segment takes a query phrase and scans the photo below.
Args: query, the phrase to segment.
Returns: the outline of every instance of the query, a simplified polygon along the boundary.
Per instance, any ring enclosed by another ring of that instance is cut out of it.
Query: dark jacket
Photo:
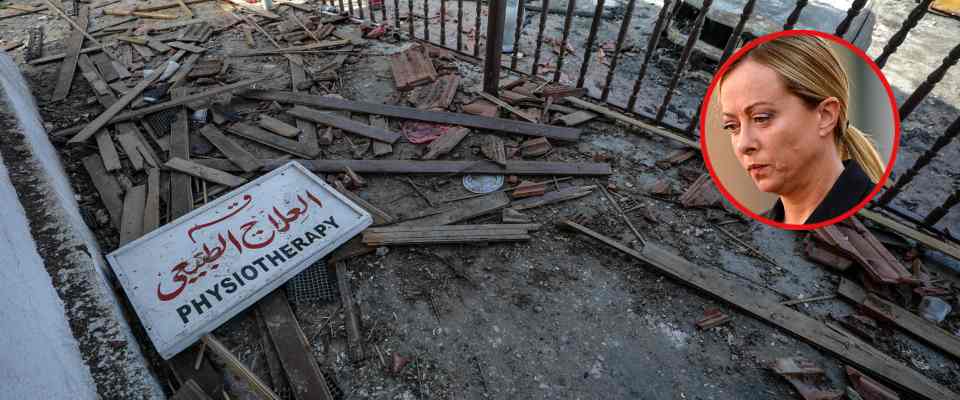
[[[803,224],[812,224],[825,221],[839,216],[853,208],[869,195],[875,186],[858,163],[853,160],[846,160],[844,164],[844,170],[826,196]],[[783,222],[785,213],[782,202],[779,198],[773,207],[764,216],[774,221]]]

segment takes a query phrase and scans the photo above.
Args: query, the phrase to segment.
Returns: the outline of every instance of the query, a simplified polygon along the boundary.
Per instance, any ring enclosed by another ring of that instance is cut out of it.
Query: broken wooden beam
[[[461,126],[471,128],[510,133],[536,137],[544,137],[564,141],[578,141],[582,130],[575,128],[563,127],[518,121],[507,119],[495,118],[448,112],[420,110],[415,108],[353,101],[321,96],[275,90],[249,90],[238,94],[244,97],[252,99],[290,103],[313,107],[362,113],[381,115],[389,117]]]
[[[159,227],[160,223],[160,213],[159,209],[160,203],[160,172],[158,168],[151,168],[148,172],[146,197],[143,214],[142,225],[143,225],[142,232],[144,234],[148,233]]]
[[[311,158],[315,157],[319,152],[311,154],[306,152],[297,141],[285,138],[255,126],[243,123],[236,123],[226,128],[227,131],[234,134],[256,142],[269,147],[300,157]]]
[[[843,278],[837,292],[843,297],[871,311],[872,315],[883,316],[890,322],[920,339],[960,359],[960,337],[956,336],[914,313],[891,302],[869,293],[852,281]]]
[[[288,138],[296,138],[302,131],[298,128],[290,125],[278,119],[262,114],[257,122],[258,126],[281,136]]]
[[[285,112],[297,118],[329,126],[376,140],[383,142],[392,144],[400,138],[401,134],[385,129],[359,123],[347,118],[342,117],[330,112],[321,111],[302,106],[297,106]]]
[[[921,231],[904,223],[874,211],[863,208],[857,214],[862,216],[899,234],[915,240],[919,242],[925,246],[943,253],[960,261],[960,246],[937,238]]]
[[[369,246],[430,244],[463,244],[489,242],[522,241],[530,240],[529,231],[539,230],[540,224],[490,224],[488,225],[457,225],[435,226],[405,226],[370,228],[363,232],[363,242]]]
[[[532,197],[514,201],[511,203],[510,208],[519,211],[561,202],[583,197],[589,195],[597,186],[577,186],[565,188],[557,191],[550,192],[538,197]]]
[[[342,263],[336,263],[335,268],[337,277],[339,293],[341,298],[341,305],[344,311],[345,317],[345,329],[347,333],[347,345],[349,356],[354,363],[360,363],[365,357],[362,337],[360,331],[359,318],[353,296],[349,280],[346,274],[346,266]]]
[[[564,225],[581,232],[657,269],[668,276],[707,293],[807,341],[870,374],[907,390],[929,400],[959,400],[960,396],[913,369],[895,360],[854,336],[836,331],[818,320],[783,305],[766,290],[713,269],[698,266],[677,255],[669,252],[654,243],[647,242],[642,251],[635,250],[621,243],[571,221],[563,221]]]
[[[340,173],[346,166],[360,174],[493,174],[516,175],[590,176],[609,175],[613,172],[608,163],[579,163],[524,161],[508,161],[505,168],[490,161],[423,161],[401,160],[322,160],[300,159],[296,160],[313,172]],[[196,160],[196,162],[226,171],[240,171],[231,163],[213,159]],[[263,160],[268,170],[281,166],[289,160]]]
[[[189,175],[178,172],[170,172],[170,216],[169,220],[173,220],[192,211],[194,203],[192,184],[192,179]],[[171,125],[170,132],[169,157],[190,160],[190,147],[189,140],[190,122],[186,107],[180,107],[175,113],[176,119]],[[170,95],[174,100],[186,97],[186,89],[180,88],[173,88]]]
[[[581,99],[573,97],[564,97],[565,101],[576,106],[608,117],[642,129],[647,131],[673,140],[695,149],[699,149],[699,142],[679,135],[654,125],[643,122],[634,118],[629,117],[624,114],[614,111],[605,107],[596,105]]]
[[[270,400],[281,400],[281,398],[275,393],[255,374],[251,371],[235,356],[231,353],[229,349],[218,340],[211,334],[206,334],[201,339],[213,353],[218,355],[231,370],[245,380],[248,385],[263,399]]]
[[[329,41],[301,46],[294,46],[277,49],[269,49],[242,51],[233,52],[227,55],[229,57],[246,57],[257,56],[280,55],[301,52],[318,50],[327,48],[345,46],[350,44],[350,40],[332,40],[334,41]]]
[[[85,38],[83,32],[75,31],[66,39],[67,45],[66,55],[60,67],[58,78],[51,101],[56,102],[65,99],[70,91],[77,65],[78,58],[82,49],[82,45]],[[80,6],[77,19],[80,30],[86,30],[89,22],[89,7],[84,5]]]
[[[383,211],[346,188],[341,181],[335,181],[335,186],[339,192],[370,213],[374,221],[374,226],[390,224],[396,221],[394,217]]]
[[[138,238],[143,235],[143,226],[144,208],[146,201],[146,195],[147,189],[146,185],[135,186],[128,190],[124,197],[122,216],[122,222],[120,232],[120,247]]]
[[[230,187],[235,187],[243,185],[248,180],[234,175],[190,161],[180,158],[173,157],[164,165],[166,168],[215,183]]]
[[[96,134],[96,141],[99,153],[103,161],[106,171],[116,171],[121,169],[121,165],[119,155],[109,132],[105,130],[102,130]]]
[[[104,166],[103,161],[99,155],[94,154],[84,158],[82,162],[108,213],[115,229],[120,229],[122,225],[123,195],[123,190],[113,175],[108,173]]]
[[[262,162],[238,144],[224,135],[224,133],[212,125],[208,124],[201,128],[200,133],[214,145],[225,156],[232,162],[238,166],[245,172],[250,172],[258,170],[263,166]]]
[[[479,216],[491,213],[504,208],[510,203],[509,197],[503,192],[496,192],[487,195],[463,201],[452,206],[442,212],[424,217],[398,223],[396,226],[436,226],[452,224]]]
[[[212,400],[200,387],[193,379],[190,379],[180,387],[180,388],[169,400]]]

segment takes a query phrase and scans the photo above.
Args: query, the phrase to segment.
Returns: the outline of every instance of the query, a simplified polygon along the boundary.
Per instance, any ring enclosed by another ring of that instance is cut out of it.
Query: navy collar
[[[803,224],[811,224],[826,221],[841,215],[850,210],[870,194],[876,185],[869,178],[858,163],[853,160],[848,160],[843,163],[845,168],[824,199]],[[779,197],[773,207],[766,214],[767,218],[779,222],[783,222],[785,214],[782,202]]]

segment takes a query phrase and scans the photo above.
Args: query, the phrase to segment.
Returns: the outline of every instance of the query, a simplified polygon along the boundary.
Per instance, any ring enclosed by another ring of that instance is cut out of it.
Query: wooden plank
[[[200,133],[207,139],[228,158],[232,162],[236,164],[245,172],[249,172],[256,171],[264,165],[250,153],[233,141],[225,136],[222,131],[209,124],[200,129]]]
[[[920,373],[879,351],[860,339],[833,329],[822,322],[781,304],[767,289],[761,288],[715,269],[698,266],[648,241],[642,251],[638,251],[571,221],[563,221],[566,226],[581,232],[649,265],[672,278],[692,286],[741,309],[746,312],[805,340],[865,372],[929,400],[958,400],[960,396]]]
[[[336,263],[336,272],[341,303],[345,314],[345,329],[347,332],[347,346],[350,357],[354,363],[358,363],[364,359],[363,343],[360,331],[358,314],[356,308],[349,280],[346,274],[346,266],[341,263]]]
[[[146,185],[138,185],[129,189],[125,195],[123,203],[122,222],[120,230],[120,247],[142,236],[144,232],[143,220],[147,189]]]
[[[148,172],[146,198],[143,217],[143,233],[148,233],[159,227],[159,220],[160,182],[160,170],[157,168],[151,168]]]
[[[540,229],[538,224],[498,224],[496,225],[463,225],[441,226],[399,227],[369,228],[363,232],[363,243],[373,246],[390,245],[439,244],[461,244],[483,242],[496,242],[529,240],[528,230]]]
[[[960,246],[936,238],[930,235],[920,231],[901,222],[871,210],[864,208],[859,211],[858,215],[862,216],[895,232],[915,240],[930,248],[941,252],[956,259],[960,260]]]
[[[340,180],[335,181],[335,186],[339,192],[347,197],[352,201],[371,214],[374,221],[374,226],[379,225],[391,224],[396,220],[394,217],[383,211],[360,197],[356,194],[346,188]]]
[[[312,160],[298,159],[297,161],[313,172],[339,173],[348,167],[357,173],[366,174],[494,174],[517,175],[592,176],[609,175],[613,172],[607,163],[579,163],[524,161],[508,161],[505,168],[490,161],[422,161],[400,160]],[[232,163],[212,159],[207,160],[197,160],[198,163],[227,171],[240,171]],[[266,170],[272,169],[280,166],[290,160],[264,160]]]
[[[258,304],[258,309],[265,322],[296,400],[333,400],[333,396],[327,386],[322,372],[313,356],[313,351],[296,319],[282,290],[277,290],[262,299]]]
[[[595,119],[598,115],[594,113],[589,111],[582,110],[573,113],[564,115],[556,119],[558,121],[562,123],[566,126],[575,126],[589,121]]]
[[[192,178],[188,175],[177,172],[170,172],[171,200],[171,214],[169,219],[173,220],[193,210],[193,203]],[[173,158],[190,159],[189,129],[190,123],[186,108],[182,106],[176,113],[177,118],[171,125],[169,157]],[[170,91],[173,99],[178,99],[186,96],[186,90],[181,88],[175,88]]]
[[[215,370],[211,362],[208,357],[201,356],[200,351],[201,346],[196,344],[173,356],[167,363],[177,381],[183,385],[190,380],[194,380],[208,396],[219,398],[224,388],[224,381],[220,372]],[[198,366],[197,362],[198,358],[200,362]]]
[[[335,40],[331,41],[328,41],[300,46],[293,46],[277,49],[258,49],[243,51],[236,51],[228,54],[227,57],[242,57],[259,56],[280,55],[299,52],[305,52],[349,45],[351,41],[347,40]]]
[[[313,122],[301,119],[296,119],[296,127],[303,133],[298,136],[298,141],[308,154],[317,154],[319,151],[319,138],[317,128]],[[306,73],[302,65],[296,63],[291,61],[289,63],[291,74],[292,87],[294,92],[300,92],[299,86],[307,81]]]
[[[595,186],[584,186],[582,187],[571,187],[547,193],[542,196],[525,198],[520,200],[514,201],[509,208],[519,211],[561,202],[583,197],[590,194],[595,188]]]
[[[117,138],[134,167],[138,171],[143,170],[144,166],[153,167],[159,167],[159,162],[153,153],[142,140],[142,136],[136,124],[129,122],[124,122],[117,125]]]
[[[92,124],[103,125],[137,119],[161,111],[212,97],[221,94],[238,90],[273,77],[268,75],[250,79],[217,88],[195,93],[191,95],[173,99],[169,101],[127,112],[119,113],[119,110],[123,108],[136,97],[144,90],[139,85],[123,96],[132,98],[127,103],[120,107],[108,117],[106,111],[94,121],[87,125],[70,128],[54,133],[53,136],[64,136],[78,133],[72,140],[82,141],[88,139],[87,131]],[[152,78],[160,78],[159,70]],[[83,137],[77,132],[83,132]],[[101,117],[105,120],[100,121]]]
[[[116,171],[121,169],[121,165],[119,156],[114,144],[109,133],[105,130],[101,130],[96,135],[96,140],[100,156],[101,156],[106,171]]]
[[[144,45],[136,44],[131,44],[131,46],[144,60],[148,60],[152,58],[156,55],[156,52],[152,49]]]
[[[479,197],[466,200],[453,205],[451,209],[440,213],[412,220],[401,222],[396,226],[436,226],[452,224],[479,216],[495,212],[509,205],[510,199],[508,195],[504,192],[497,192]]]
[[[99,71],[103,79],[107,82],[112,82],[121,78],[121,72],[116,67],[111,60],[104,52],[92,54],[91,58]]]
[[[272,132],[287,138],[295,138],[300,134],[301,130],[282,121],[264,114],[261,114],[259,119],[257,122],[258,126]]]
[[[189,76],[197,62],[201,58],[201,53],[191,53],[187,58],[176,73],[169,80],[172,88],[180,87],[186,80]]]
[[[281,19],[281,17],[273,12],[269,11],[257,6],[252,5],[248,3],[244,0],[222,0],[231,4],[261,16],[268,19]]]
[[[149,6],[137,6],[134,10],[139,11],[148,12],[180,7],[181,2],[177,2],[157,5]],[[212,0],[183,0],[182,4],[186,5],[190,5],[202,3]]]
[[[275,393],[237,358],[231,353],[227,347],[220,342],[211,334],[207,334],[201,338],[206,345],[208,349],[219,356],[231,370],[245,380],[245,381],[261,399],[270,400],[281,400],[281,398]]]
[[[74,75],[76,70],[78,58],[85,38],[82,32],[76,31],[71,34],[66,41],[67,50],[64,60],[60,68],[58,78],[51,101],[60,101],[66,98],[72,85]],[[81,4],[77,18],[79,28],[83,30],[87,29],[89,22],[89,7]]]
[[[169,51],[174,48],[158,40],[154,39],[147,40],[147,46],[152,49],[159,52],[164,53]]]
[[[285,112],[298,118],[329,126],[366,137],[388,143],[393,143],[401,137],[400,134],[389,130],[359,123],[347,118],[342,117],[330,112],[326,112],[313,109],[298,105],[291,109]]]
[[[392,144],[374,140],[372,144],[374,156],[379,157],[393,152]],[[388,122],[382,116],[376,115],[371,115],[369,118],[370,125],[382,129],[388,129]]]
[[[92,62],[87,55],[81,54],[78,59],[78,65],[85,80],[90,84],[97,96],[99,102],[107,109],[118,100],[109,86],[100,76]]]
[[[206,48],[178,41],[174,41],[166,43],[169,47],[177,49],[183,50],[194,53],[201,53],[206,51]]]
[[[575,97],[565,97],[564,100],[569,103],[582,108],[637,127],[645,131],[659,135],[668,138],[692,148],[699,149],[699,143],[694,140],[684,137],[654,125],[643,122],[620,113]]]
[[[960,337],[956,336],[914,313],[884,299],[868,293],[856,283],[847,279],[842,279],[837,292],[841,296],[859,305],[867,308],[879,314],[891,317],[889,321],[920,339],[960,359]]]
[[[120,229],[122,220],[121,220],[123,205],[123,191],[119,184],[113,175],[108,173],[104,166],[102,159],[99,155],[94,154],[84,158],[82,162],[89,175],[94,186],[97,190],[115,228]]]
[[[415,108],[353,101],[328,97],[274,90],[247,90],[239,95],[253,99],[290,103],[326,109],[341,110],[369,114],[375,114],[389,117],[438,123],[480,129],[537,137],[541,136],[562,141],[578,141],[581,130],[576,128],[563,127],[525,122],[506,119],[447,112],[420,110]]]
[[[194,380],[190,379],[184,384],[181,387],[169,400],[213,400],[208,396],[206,394]]]
[[[312,158],[316,156],[316,153],[312,154],[305,153],[300,147],[298,142],[284,138],[255,126],[243,123],[237,123],[226,128],[228,132],[232,133],[272,148],[292,154],[296,156],[307,158]]]
[[[470,129],[459,127],[454,127],[438,138],[434,140],[427,145],[427,153],[422,156],[421,159],[426,160],[432,160],[437,158],[438,156],[447,154],[451,151],[470,133]]]
[[[164,166],[167,168],[215,183],[230,187],[235,187],[243,185],[247,180],[243,178],[218,170],[211,168],[180,158],[173,157]]]
[[[538,123],[539,121],[535,118],[533,118],[502,100],[497,97],[484,92],[480,92],[479,95],[485,99],[491,102],[515,115],[532,123]]]

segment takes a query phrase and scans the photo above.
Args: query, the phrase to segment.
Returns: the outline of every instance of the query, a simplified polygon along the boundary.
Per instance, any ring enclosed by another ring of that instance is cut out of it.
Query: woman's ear
[[[829,97],[825,99],[818,105],[817,110],[819,116],[818,129],[818,136],[825,137],[834,132],[834,128],[838,122],[840,110],[840,103],[838,99],[834,97]]]

